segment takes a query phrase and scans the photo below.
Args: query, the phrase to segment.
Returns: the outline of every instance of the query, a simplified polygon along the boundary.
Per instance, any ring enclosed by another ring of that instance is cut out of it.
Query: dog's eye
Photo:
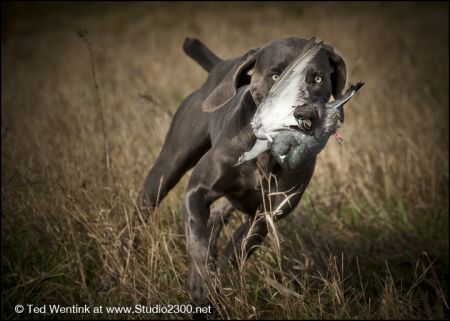
[[[315,83],[317,83],[318,84],[322,82],[323,78],[321,76],[317,75],[317,77],[316,75],[314,79]]]
[[[279,75],[278,74],[274,74],[271,76],[272,80],[277,81],[279,79]]]

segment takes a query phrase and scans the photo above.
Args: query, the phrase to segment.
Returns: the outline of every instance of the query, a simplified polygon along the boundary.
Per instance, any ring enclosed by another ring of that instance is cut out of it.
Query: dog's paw
[[[188,282],[188,289],[192,299],[195,304],[198,305],[210,304],[208,297],[209,292],[208,283],[212,283],[207,280],[210,277],[201,275],[196,271],[191,273]]]

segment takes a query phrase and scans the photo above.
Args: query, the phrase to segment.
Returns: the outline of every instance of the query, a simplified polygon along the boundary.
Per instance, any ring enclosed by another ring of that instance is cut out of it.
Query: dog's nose
[[[299,124],[300,129],[305,130],[309,130],[315,122],[316,121],[318,116],[317,115],[316,109],[312,105],[306,104],[302,104],[304,105],[297,106],[294,111],[294,116],[297,120]]]

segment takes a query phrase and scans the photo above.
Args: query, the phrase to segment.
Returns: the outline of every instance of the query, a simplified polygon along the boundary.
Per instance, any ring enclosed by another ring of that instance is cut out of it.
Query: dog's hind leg
[[[138,198],[137,203],[138,209],[147,215],[159,203],[176,184],[187,171],[195,165],[198,161],[209,149],[211,145],[208,128],[208,115],[200,110],[200,103],[194,93],[185,100],[175,114],[160,154],[146,177]]]
[[[208,125],[208,115],[202,112],[199,99],[196,93],[192,93],[181,105],[175,114],[161,151],[153,166],[147,175],[137,198],[135,208],[126,227],[121,234],[121,249],[122,253],[127,253],[130,249],[134,248],[138,245],[138,241],[135,236],[137,229],[141,221],[146,221],[157,205],[177,183],[186,171],[193,167],[198,161],[209,149],[211,145],[209,136]]]

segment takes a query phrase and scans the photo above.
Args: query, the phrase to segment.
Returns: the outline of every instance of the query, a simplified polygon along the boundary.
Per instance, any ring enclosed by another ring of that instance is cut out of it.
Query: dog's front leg
[[[210,244],[210,239],[209,230],[207,225],[210,214],[210,206],[212,202],[220,196],[216,193],[200,185],[192,186],[194,184],[189,184],[183,204],[183,212],[185,223],[185,232],[187,248],[190,257],[188,283],[188,289],[194,303],[198,305],[209,304],[208,293],[214,290],[213,284],[210,272],[209,265],[211,263],[211,254],[212,248]]]
[[[242,262],[256,250],[257,246],[261,244],[268,232],[268,231],[265,219],[256,219],[253,217],[248,219],[236,230],[226,247],[224,253],[224,258],[234,266],[237,266],[238,262]]]
[[[263,181],[262,186],[263,190],[267,191],[264,202],[269,208],[277,210],[277,214],[272,217],[275,222],[289,214],[299,202],[313,174],[315,166],[315,159],[314,159],[297,172],[284,172],[277,173],[277,180],[271,184],[267,181]],[[250,218],[237,229],[228,244],[225,250],[224,255],[228,262],[235,266],[250,256],[263,241],[269,230],[264,212],[262,216],[254,216]],[[269,186],[277,186],[278,189],[272,195]],[[268,209],[270,215],[275,214]],[[247,213],[251,215],[254,213]]]
[[[217,243],[221,232],[224,227],[228,222],[231,216],[235,209],[230,203],[226,203],[214,209],[210,212],[210,217],[208,223],[208,232],[210,240],[210,251],[211,255],[215,260],[217,257]]]

